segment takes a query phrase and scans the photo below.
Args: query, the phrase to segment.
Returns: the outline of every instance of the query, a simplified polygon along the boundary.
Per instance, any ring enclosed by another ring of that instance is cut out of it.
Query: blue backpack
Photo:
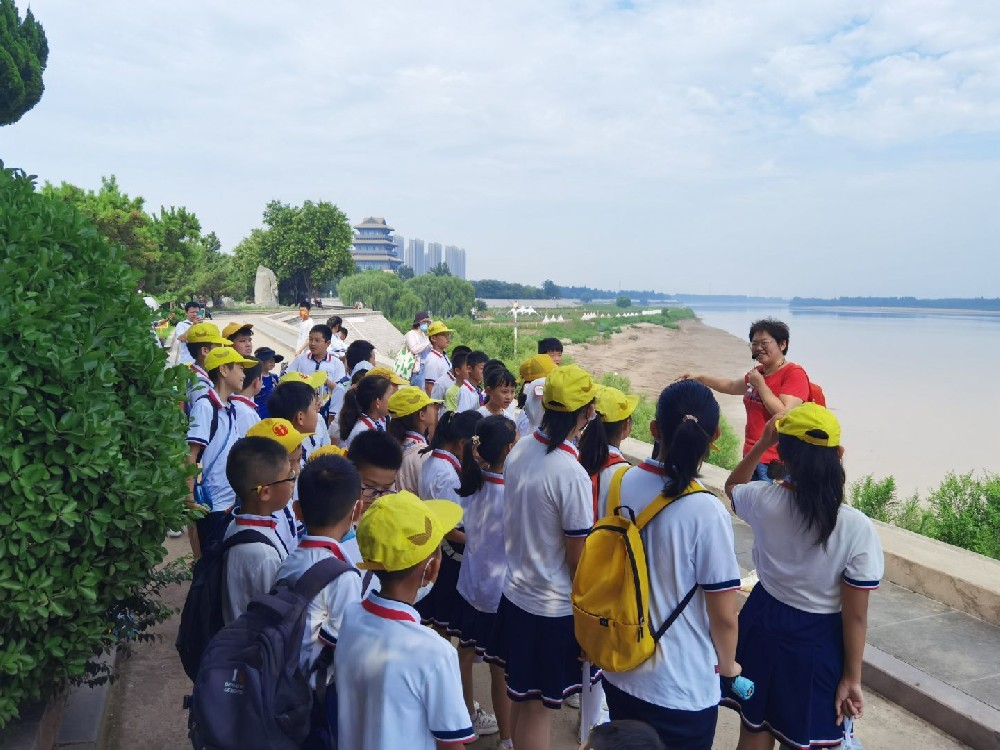
[[[347,571],[359,572],[352,566],[333,557],[316,562],[292,587],[279,580],[271,593],[253,599],[244,614],[221,630],[210,642],[202,657],[190,703],[189,736],[195,750],[239,750],[252,747],[265,747],[271,750],[297,750],[310,732],[314,697],[308,675],[299,667],[300,654],[309,603],[326,586]],[[321,673],[316,681],[325,687],[326,675]]]

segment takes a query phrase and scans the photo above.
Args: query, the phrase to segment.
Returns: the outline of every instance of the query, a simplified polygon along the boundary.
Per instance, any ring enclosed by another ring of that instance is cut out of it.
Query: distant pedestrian
[[[174,337],[178,345],[178,357],[177,362],[181,364],[190,365],[194,363],[194,359],[187,347],[187,333],[189,329],[200,321],[199,313],[200,307],[198,302],[191,300],[186,303],[184,307],[185,313],[185,319],[179,322],[175,328]]]
[[[427,334],[431,321],[429,312],[421,311],[415,314],[411,329],[404,337],[404,344],[407,350],[414,358],[414,366],[409,377],[411,385],[422,387],[424,379],[423,368],[431,345]]]

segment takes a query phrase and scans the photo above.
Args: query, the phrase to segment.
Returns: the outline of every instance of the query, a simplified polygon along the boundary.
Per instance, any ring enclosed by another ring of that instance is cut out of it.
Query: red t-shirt
[[[775,396],[788,395],[807,401],[809,397],[809,382],[807,374],[802,367],[789,362],[774,373],[764,377],[765,382]],[[761,400],[757,390],[749,384],[749,376],[745,375],[744,379],[746,386],[744,401],[747,417],[743,455],[748,453],[760,437],[767,422],[773,417]],[[761,462],[766,464],[779,459],[776,448],[772,446],[762,455]],[[759,371],[763,368],[758,366]]]

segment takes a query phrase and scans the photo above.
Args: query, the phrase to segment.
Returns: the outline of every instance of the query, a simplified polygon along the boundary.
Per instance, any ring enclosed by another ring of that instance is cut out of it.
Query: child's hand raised
[[[771,447],[777,443],[778,435],[776,426],[776,422],[783,414],[783,412],[773,416],[767,423],[764,428],[760,438],[758,442],[767,447]]]

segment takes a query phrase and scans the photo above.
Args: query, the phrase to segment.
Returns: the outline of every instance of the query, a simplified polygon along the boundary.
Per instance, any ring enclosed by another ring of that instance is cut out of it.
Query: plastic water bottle
[[[844,738],[841,746],[842,750],[864,750],[861,741],[855,736],[854,732],[853,719],[845,716],[843,720]]]

